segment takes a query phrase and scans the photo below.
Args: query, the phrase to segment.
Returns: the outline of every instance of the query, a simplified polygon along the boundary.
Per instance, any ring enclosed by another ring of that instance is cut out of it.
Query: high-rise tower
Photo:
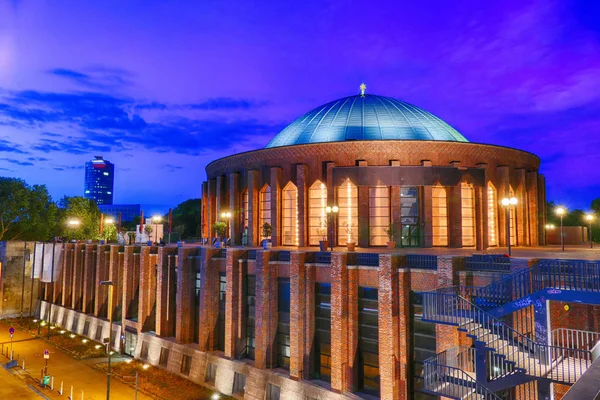
[[[114,170],[114,165],[108,161],[104,160],[102,156],[95,156],[94,160],[85,163],[85,169],[84,198],[92,199],[99,205],[108,205],[113,204]]]

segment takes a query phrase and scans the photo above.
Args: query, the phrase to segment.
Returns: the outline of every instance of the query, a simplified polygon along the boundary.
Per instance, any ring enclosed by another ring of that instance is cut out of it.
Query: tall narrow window
[[[510,206],[510,242],[512,246],[514,246],[518,245],[517,241],[516,226],[516,207],[514,206]],[[510,198],[515,197],[515,193],[512,187],[513,186],[509,186],[509,196]]]
[[[242,206],[241,210],[242,212],[241,218],[242,228],[242,233],[247,226],[249,230],[249,228],[248,224],[249,220],[249,210],[248,195],[248,191],[247,189],[243,191],[242,196],[242,202],[241,200]]]
[[[298,194],[297,187],[291,182],[285,186],[282,192],[282,223],[283,227],[282,244],[285,245],[297,246],[299,242],[298,239]]]
[[[496,190],[492,182],[488,182],[488,246],[498,246],[497,237],[497,230],[498,220],[497,207],[498,201],[497,197]]]
[[[269,185],[265,185],[261,190],[259,195],[260,205],[260,223],[259,230],[261,239],[268,239],[271,237],[264,237],[262,232],[263,232],[262,228],[265,223],[271,224],[271,189]]]
[[[370,241],[370,246],[382,246],[386,245],[388,238],[386,231],[390,222],[390,209],[389,186],[375,186],[369,188],[369,219]]]
[[[462,246],[465,247],[475,246],[475,216],[474,193],[474,189],[472,185],[463,182],[461,188],[462,222]]]
[[[447,201],[447,197],[446,188],[440,185],[432,186],[432,222],[433,246],[448,246],[448,224]]]
[[[318,245],[320,240],[324,240],[327,236],[327,217],[325,209],[327,204],[327,186],[318,179],[309,189],[309,245]]]
[[[357,187],[348,178],[342,185],[338,187],[338,204],[339,208],[338,219],[338,245],[345,245],[349,242],[356,242],[358,237],[358,192]]]

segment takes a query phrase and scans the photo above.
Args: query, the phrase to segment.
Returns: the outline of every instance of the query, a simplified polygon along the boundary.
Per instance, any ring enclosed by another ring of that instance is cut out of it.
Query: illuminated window
[[[488,184],[488,246],[498,246],[497,237],[497,227],[498,223],[497,206],[498,203],[496,190],[493,184],[490,181]]]
[[[432,186],[432,224],[433,246],[448,246],[448,223],[447,200],[446,188],[440,185]]]
[[[385,246],[389,239],[386,232],[390,223],[390,209],[389,186],[375,186],[369,188],[369,219],[370,241],[370,246]]]
[[[338,219],[338,245],[345,245],[349,242],[356,242],[358,235],[358,192],[357,187],[348,178],[342,185],[338,187],[338,204],[339,208]]]
[[[474,193],[474,189],[472,185],[463,182],[461,186],[462,219],[462,246],[464,247],[475,246],[475,214]]]
[[[327,186],[318,179],[309,189],[309,245],[318,245],[320,241],[327,237],[327,217],[325,209],[327,204]]]
[[[249,210],[248,195],[248,191],[247,189],[243,191],[242,196],[242,206],[241,210],[242,214],[241,217],[242,227],[242,231],[243,233],[244,227],[248,227],[249,219]]]
[[[510,241],[511,245],[517,245],[516,224],[516,207],[511,205],[510,210]],[[509,196],[510,198],[515,197],[515,193],[512,187],[513,186],[509,186]]]
[[[282,228],[283,233],[282,238],[282,244],[296,246],[298,245],[298,195],[297,187],[291,182],[285,186],[282,192]]]
[[[261,189],[259,196],[260,204],[260,224],[259,228],[261,239],[267,239],[271,237],[264,237],[262,233],[263,232],[262,227],[265,223],[271,224],[271,191],[270,186],[266,185]]]

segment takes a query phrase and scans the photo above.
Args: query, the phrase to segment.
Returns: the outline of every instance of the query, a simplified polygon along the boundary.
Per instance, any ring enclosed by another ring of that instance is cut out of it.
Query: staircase
[[[577,345],[575,341],[553,340],[551,344],[539,343],[517,331],[503,322],[498,318],[531,305],[541,297],[561,300],[564,296],[589,297],[592,305],[600,302],[600,266],[599,262],[558,260],[544,260],[531,268],[516,272],[490,285],[478,288],[461,286],[444,288],[423,293],[423,320],[455,326],[473,339],[474,351],[485,353],[479,374],[474,373],[477,368],[472,368],[473,372],[463,363],[450,362],[446,351],[425,361],[425,391],[456,399],[476,398],[495,399],[492,392],[537,379],[541,379],[564,384],[574,384],[593,363],[591,348],[597,342],[598,336],[588,336],[586,347]],[[562,332],[552,337],[569,337],[578,338],[580,334],[569,335]]]

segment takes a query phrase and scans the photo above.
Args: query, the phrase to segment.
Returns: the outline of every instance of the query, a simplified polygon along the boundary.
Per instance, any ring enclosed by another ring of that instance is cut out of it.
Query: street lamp
[[[226,221],[226,235],[228,239],[230,236],[230,222],[232,215],[232,213],[228,211],[226,212],[222,212],[220,217]]]
[[[113,298],[113,294],[114,286],[112,281],[100,281],[99,284],[108,286],[108,310],[109,326],[108,351],[107,381],[107,389],[106,400],[110,400],[110,388],[111,370],[112,336],[113,314],[112,302]]]
[[[157,226],[158,228],[158,223],[162,221],[162,217],[157,215],[152,217],[152,221],[154,222],[155,238],[155,243],[158,243],[157,238],[158,231]]]
[[[328,231],[329,232],[331,236],[330,245],[330,250],[333,251],[333,243],[335,239],[335,223],[331,223],[332,218],[339,212],[339,208],[336,204],[332,206],[327,206],[325,209],[327,215]]]
[[[554,228],[556,227],[552,224],[546,224],[545,227],[545,241],[546,245],[548,245],[548,241],[547,237],[548,231],[556,229]]]
[[[587,214],[585,217],[589,224],[589,230],[588,235],[589,233],[590,248],[593,248],[592,231],[592,222],[594,219],[594,215],[592,214]]]
[[[71,219],[67,221],[69,228],[75,229],[80,225],[80,221],[76,219]]]
[[[563,218],[567,211],[564,207],[558,207],[555,209],[555,213],[560,217],[560,229],[561,243],[561,247],[563,252],[565,251],[564,242],[563,222]]]
[[[515,197],[506,197],[501,200],[502,207],[505,207],[506,218],[506,232],[508,252],[508,255],[511,256],[511,250],[510,227],[510,213],[511,207],[515,207],[518,203],[518,199]]]
[[[108,219],[107,220],[106,218],[105,223],[110,225],[115,223],[115,220],[111,218]]]

